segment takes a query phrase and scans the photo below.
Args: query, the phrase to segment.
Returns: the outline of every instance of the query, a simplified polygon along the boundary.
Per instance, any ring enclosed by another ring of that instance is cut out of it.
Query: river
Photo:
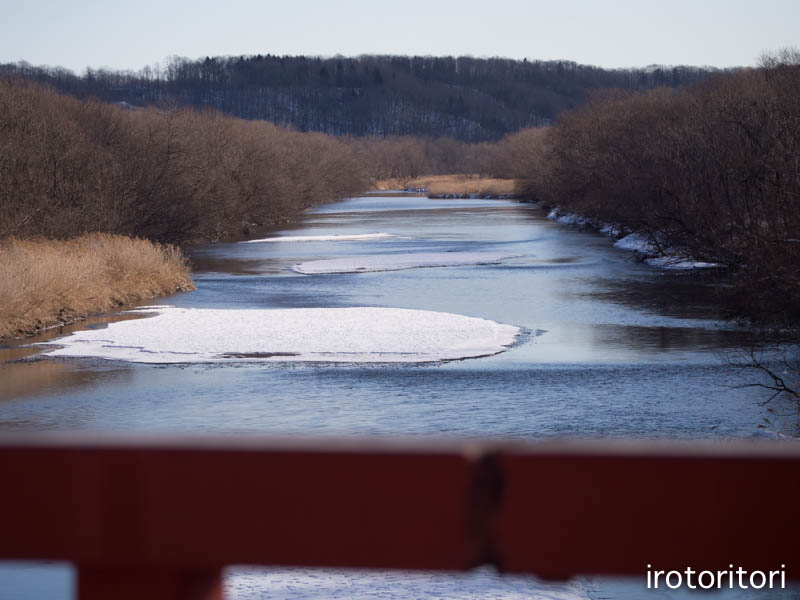
[[[790,406],[777,401],[763,407],[764,390],[742,386],[755,377],[728,364],[749,334],[718,321],[712,280],[702,273],[661,270],[635,261],[630,253],[613,247],[611,238],[554,223],[535,205],[497,200],[433,200],[421,197],[372,195],[318,207],[289,228],[269,233],[276,237],[392,234],[351,240],[208,244],[192,249],[197,290],[158,300],[159,304],[198,309],[242,309],[380,307],[446,312],[517,326],[523,331],[513,346],[493,356],[440,363],[378,364],[235,361],[223,363],[147,364],[97,358],[19,358],[36,350],[12,343],[0,351],[0,431],[72,430],[249,433],[293,435],[508,436],[528,439],[552,436],[593,437],[744,437],[797,427]],[[228,583],[233,597],[251,600],[268,591],[271,598],[468,598],[634,598],[643,592],[641,581],[598,580],[551,586],[528,578],[500,578],[486,571],[465,575],[413,575],[242,569],[233,571]],[[290,268],[299,262],[356,256],[478,252],[510,255],[497,263],[344,274],[301,275]],[[70,598],[74,576],[68,566],[0,565],[0,598]],[[113,316],[68,329],[102,328]],[[793,598],[788,591],[758,596]]]

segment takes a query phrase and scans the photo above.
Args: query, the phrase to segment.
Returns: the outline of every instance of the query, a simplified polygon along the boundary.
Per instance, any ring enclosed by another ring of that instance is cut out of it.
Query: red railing
[[[79,566],[79,599],[221,599],[220,569],[227,564],[246,564],[456,570],[491,564],[504,572],[527,573],[558,579],[580,574],[645,576],[647,568],[728,570],[730,563],[751,570],[774,570],[785,564],[787,578],[797,577],[800,557],[800,447],[796,444],[645,442],[546,442],[525,444],[494,442],[275,440],[232,438],[99,437],[50,434],[0,437],[0,559],[65,559]]]

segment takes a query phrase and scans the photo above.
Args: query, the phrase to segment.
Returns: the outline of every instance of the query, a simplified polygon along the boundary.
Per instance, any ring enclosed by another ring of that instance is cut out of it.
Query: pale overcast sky
[[[621,0],[617,1],[561,0],[503,0],[461,1],[413,0],[268,1],[242,0],[131,0],[119,3],[113,0],[0,0],[0,62],[28,61],[33,64],[59,65],[81,72],[88,66],[138,70],[173,55],[190,57],[249,54],[355,55],[368,53],[399,54],[501,56],[522,59],[564,59],[607,67],[642,66],[655,63],[727,66],[754,64],[762,52],[800,44],[800,0]]]

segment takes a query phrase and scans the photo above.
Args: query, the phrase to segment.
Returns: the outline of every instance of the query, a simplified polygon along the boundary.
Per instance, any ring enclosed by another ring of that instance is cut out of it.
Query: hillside
[[[502,58],[375,56],[370,55],[354,58],[257,55],[196,60],[174,57],[163,67],[147,67],[137,72],[88,69],[81,77],[63,68],[33,67],[25,63],[0,65],[0,73],[48,83],[57,89],[80,97],[95,96],[103,100],[139,106],[172,102],[195,107],[212,107],[238,117],[268,121],[302,131],[315,131],[338,135],[379,136],[396,135],[447,136],[466,141],[489,141],[525,127],[550,124],[561,111],[581,105],[591,90],[610,87],[639,90],[663,86],[682,86],[708,77],[715,69],[682,66],[619,70],[610,70],[563,61],[520,61]]]

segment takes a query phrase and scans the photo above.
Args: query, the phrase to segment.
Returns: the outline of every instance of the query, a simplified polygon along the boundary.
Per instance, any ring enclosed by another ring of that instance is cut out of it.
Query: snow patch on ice
[[[495,252],[440,252],[436,253],[417,253],[369,255],[310,261],[296,264],[290,268],[297,273],[309,275],[320,274],[335,274],[389,271],[428,267],[444,267],[493,264],[506,259],[518,257],[523,255]]]
[[[496,354],[507,349],[521,332],[520,328],[483,319],[433,311],[374,307],[279,309],[212,309],[161,307],[156,309],[138,309],[134,312],[153,313],[153,317],[116,322],[101,330],[85,330],[42,344],[62,346],[44,354],[48,356],[93,357],[144,363],[232,362],[281,362],[414,363],[465,359]]]
[[[273,237],[260,239],[248,240],[239,243],[264,243],[287,242],[307,242],[330,241],[351,241],[374,240],[394,238],[400,237],[391,233],[378,232],[380,233],[356,234],[328,235],[304,236],[291,236]]]

